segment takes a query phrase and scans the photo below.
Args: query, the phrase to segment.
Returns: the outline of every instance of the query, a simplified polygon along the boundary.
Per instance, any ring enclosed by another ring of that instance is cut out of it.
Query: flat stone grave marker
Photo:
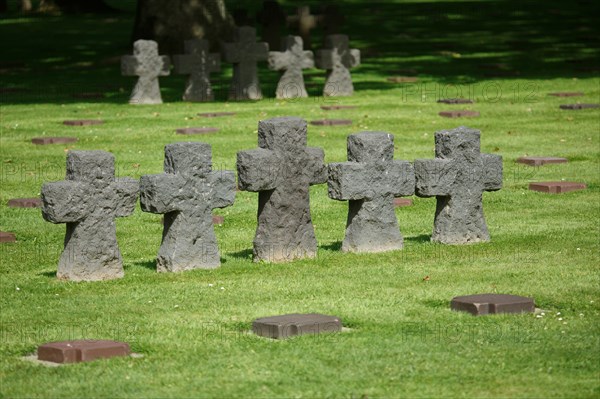
[[[271,51],[268,58],[269,68],[275,70],[284,71],[279,79],[276,90],[276,98],[283,99],[304,98],[308,96],[305,86],[302,69],[314,68],[314,59],[312,51],[307,51],[303,50],[302,39],[300,36],[293,36],[289,35],[282,39],[282,44],[283,52],[279,52]]]
[[[213,226],[213,209],[226,207],[232,205],[235,199],[235,176],[233,171],[219,170],[212,170],[212,152],[210,144],[197,142],[180,142],[165,146],[164,174],[142,176],[140,180],[140,204],[144,212],[164,214],[164,226],[162,242],[157,255],[156,262],[158,272],[176,272],[195,269],[212,269],[220,266],[220,256]]]
[[[182,128],[176,129],[176,133],[178,134],[185,135],[191,135],[206,134],[218,132],[219,130],[218,128],[208,127],[192,127],[188,128]]]
[[[469,99],[459,98],[450,98],[446,99],[440,99],[437,101],[438,103],[453,104],[469,104],[473,103],[473,101]]]
[[[0,231],[0,243],[12,243],[16,242],[16,239],[15,234],[8,232],[6,232]]]
[[[76,281],[96,281],[123,277],[122,257],[117,244],[115,218],[128,216],[134,211],[139,189],[139,181],[128,178],[115,178],[114,154],[102,151],[69,151],[67,154],[66,177],[64,181],[46,183],[42,186],[41,195],[43,203],[42,215],[47,222],[67,224],[64,246],[58,265],[57,278]]]
[[[87,362],[99,359],[103,359],[115,357],[125,357],[131,354],[130,348],[127,343],[107,340],[72,340],[68,341],[51,342],[39,346],[37,350],[38,360],[56,363],[72,363]]]
[[[310,49],[312,46],[310,31],[316,27],[321,21],[321,15],[311,15],[309,6],[301,6],[297,8],[296,15],[292,15],[287,17],[288,24],[296,28],[299,34],[302,38],[305,49]]]
[[[414,83],[420,80],[416,77],[398,76],[394,77],[388,77],[387,80],[388,82],[397,83]]]
[[[408,198],[394,198],[394,202],[393,200],[394,205],[396,208],[401,207],[405,207],[414,205],[413,204],[413,200]]]
[[[474,315],[481,315],[505,313],[532,313],[535,309],[534,299],[515,295],[497,294],[491,294],[481,294],[465,296],[459,296],[452,299],[451,304],[451,309],[455,311],[462,311],[470,313]]]
[[[233,116],[237,114],[234,112],[212,112],[210,113],[198,113],[198,116],[209,118],[216,117],[218,117]]]
[[[82,126],[97,125],[102,124],[105,122],[102,120],[66,120],[62,122],[64,123],[62,124],[69,126]]]
[[[37,208],[42,206],[42,201],[41,199],[36,197],[37,198],[18,198],[9,200],[7,206],[13,208]]]
[[[257,21],[262,27],[262,40],[268,44],[271,51],[279,51],[281,42],[281,33],[283,28],[284,28],[287,17],[285,12],[278,2],[275,0],[267,0],[263,2],[263,6],[257,15]]]
[[[329,126],[346,125],[350,125],[352,124],[352,120],[342,119],[324,119],[322,120],[316,120],[309,122],[313,125],[318,126]]]
[[[134,44],[134,54],[121,57],[121,73],[125,76],[138,76],[138,79],[132,91],[129,101],[130,104],[161,104],[162,102],[158,77],[161,76],[168,76],[170,73],[170,60],[168,56],[160,56],[158,52],[158,45],[155,41],[149,40],[137,40]]]
[[[323,105],[320,108],[323,110],[328,110],[326,111],[332,110],[336,110],[353,109],[357,108],[356,106],[352,105],[331,105],[327,106]]]
[[[317,51],[315,60],[317,68],[327,70],[327,75],[325,85],[323,91],[323,96],[351,96],[354,90],[351,75],[349,69],[360,65],[360,51],[357,49],[350,49],[348,36],[344,35],[330,35],[325,38],[325,48]]]
[[[476,111],[464,110],[455,110],[453,111],[443,111],[439,112],[439,116],[445,117],[448,118],[471,117],[479,117],[480,113]]]
[[[77,142],[79,138],[71,137],[37,137],[31,139],[31,143],[38,145],[63,144],[67,144]]]
[[[288,314],[286,315],[259,318],[253,321],[252,329],[254,334],[264,337],[275,339],[286,339],[295,336],[309,334],[338,333],[342,331],[342,321],[338,317],[320,314]]]
[[[344,240],[342,244],[342,252],[384,252],[403,248],[403,239],[394,210],[394,197],[414,195],[415,177],[412,166],[408,161],[394,160],[394,136],[385,132],[361,132],[347,136],[347,162],[328,164],[328,194],[330,198],[340,201],[349,201],[347,221]]]
[[[214,101],[214,94],[210,80],[210,73],[220,71],[220,56],[218,53],[212,54],[209,51],[209,41],[202,39],[184,40],[184,50],[185,54],[173,56],[174,70],[177,74],[189,75],[182,97],[184,101],[199,102]]]
[[[413,162],[416,179],[416,195],[420,197],[436,197],[437,204],[431,241],[447,244],[466,244],[489,241],[490,237],[483,213],[483,192],[501,190],[503,180],[502,157],[495,154],[480,153],[480,131],[462,126],[452,130],[443,130],[435,133],[435,159],[431,160],[418,159]]]
[[[321,148],[307,147],[307,125],[305,120],[293,117],[281,117],[259,121],[258,132],[258,142],[259,148],[238,152],[237,157],[238,183],[241,190],[259,192],[258,205],[258,223],[253,244],[254,261],[283,262],[301,258],[314,258],[317,253],[317,243],[312,222],[309,201],[309,185],[326,183],[327,179],[327,169],[324,163],[324,153]]]
[[[547,94],[551,96],[562,97],[569,97],[582,96],[585,94],[582,92],[555,92],[553,93],[549,93]]]
[[[552,164],[567,163],[569,159],[557,157],[538,157],[528,156],[526,157],[522,157],[518,158],[516,162],[532,166],[541,166],[547,164]]]
[[[529,190],[552,194],[559,194],[574,191],[583,190],[587,188],[587,185],[583,183],[573,182],[560,181],[558,182],[538,182],[529,184]]]
[[[559,109],[568,110],[577,110],[586,109],[599,108],[600,104],[565,104],[558,106],[561,108]]]

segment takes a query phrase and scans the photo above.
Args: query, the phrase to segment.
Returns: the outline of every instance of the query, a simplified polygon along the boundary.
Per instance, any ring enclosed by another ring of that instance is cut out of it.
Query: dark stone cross
[[[403,240],[395,214],[394,197],[414,195],[415,179],[413,168],[408,161],[394,160],[394,136],[384,132],[362,132],[348,136],[347,152],[348,162],[329,164],[329,175],[328,186],[330,198],[342,201],[349,200],[349,207],[345,237],[341,249],[346,252],[380,252],[403,248]]]
[[[158,52],[158,45],[155,41],[147,40],[139,40],[134,43],[134,54],[121,57],[121,71],[124,76],[139,76],[138,80],[131,94],[129,104],[160,104],[162,101],[158,79],[159,76],[168,76],[170,73],[170,62],[168,56],[160,56]]]
[[[236,29],[235,36],[235,42],[223,44],[223,52],[225,61],[229,62],[234,64],[232,82],[229,95],[231,100],[257,100],[262,98],[262,94],[257,72],[257,62],[268,58],[268,43],[256,43],[256,30],[251,27],[245,26]]]
[[[267,0],[263,2],[263,7],[259,12],[257,16],[257,22],[262,25],[262,40],[268,43],[270,51],[279,51],[280,49],[281,32],[286,20],[286,14],[282,8],[276,0]]]
[[[162,272],[168,271],[173,272],[200,268],[207,269],[220,267],[220,257],[213,226],[212,209],[230,206],[234,203],[236,188],[234,171],[212,171],[211,145],[205,143],[195,142],[180,142],[165,146],[164,174],[142,176],[140,183],[140,203],[143,211],[161,214],[165,214],[162,243],[157,256],[157,271]]]
[[[115,179],[114,155],[103,151],[70,151],[67,155],[67,169],[65,181],[46,183],[42,186],[41,195],[43,202],[42,214],[45,220],[55,223],[67,223],[64,248],[59,261],[57,278],[78,281],[89,281],[119,278],[123,276],[122,260],[116,237],[115,217],[129,216],[134,211],[139,187],[138,181],[128,178]]]
[[[436,159],[430,160],[418,159],[414,161],[414,167],[416,179],[416,195],[422,197],[436,196],[437,202],[433,233],[431,240],[447,244],[462,244],[489,241],[490,237],[484,217],[482,199],[483,191],[494,191],[502,189],[502,159],[499,155],[480,153],[480,131],[462,126],[455,129],[435,132],[435,145]]]
[[[316,256],[317,244],[312,223],[309,202],[309,186],[327,182],[327,171],[323,162],[325,154],[321,148],[306,147],[307,139],[307,125],[305,120],[293,117],[283,117],[260,121],[258,128],[258,144],[260,148],[238,152],[237,159],[238,181],[240,190],[259,192],[258,217],[258,224],[254,241],[254,261],[284,262],[299,258]]]
[[[302,38],[298,36],[292,36],[290,35],[282,40],[282,47],[285,48],[285,52],[269,52],[269,56],[268,60],[270,69],[277,70],[285,70],[278,83],[276,91],[276,98],[282,99],[308,97],[304,82],[302,69],[314,68],[314,61],[312,51],[303,51]]]
[[[360,51],[356,49],[349,49],[348,36],[344,35],[331,35],[326,38],[326,49],[317,51],[316,58],[317,67],[321,69],[327,70],[327,76],[323,93],[326,96],[349,96],[353,94],[353,86],[349,68],[355,67],[360,64]]]
[[[287,18],[287,23],[291,25],[297,27],[298,33],[303,38],[304,48],[309,49],[311,48],[311,42],[310,31],[317,26],[320,21],[321,17],[320,15],[311,15],[309,6],[301,6],[297,8],[297,15],[289,16]]]
[[[189,75],[186,85],[183,97],[185,101],[197,102],[214,101],[214,95],[210,81],[210,73],[220,71],[220,54],[209,54],[209,44],[207,40],[199,39],[193,39],[184,41],[184,50],[186,54],[182,55],[175,55],[173,58],[175,72],[179,74],[185,74]]]

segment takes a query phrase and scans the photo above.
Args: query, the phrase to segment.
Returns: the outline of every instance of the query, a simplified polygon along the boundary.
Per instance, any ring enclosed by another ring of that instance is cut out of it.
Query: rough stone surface
[[[419,78],[415,77],[397,76],[395,77],[388,77],[387,80],[388,82],[397,83],[414,83],[418,81],[418,79]]]
[[[283,52],[269,52],[268,62],[270,69],[275,70],[284,71],[281,76],[276,89],[276,98],[281,99],[288,99],[308,97],[304,82],[302,69],[314,68],[314,59],[312,51],[303,51],[302,37],[290,35],[282,39],[282,44]]]
[[[0,243],[12,243],[16,242],[16,238],[14,234],[12,233],[0,231]]]
[[[287,17],[283,9],[276,0],[267,0],[263,2],[263,7],[257,15],[257,21],[262,27],[262,40],[268,43],[270,51],[279,51],[280,49],[281,32],[285,25]]]
[[[341,332],[342,328],[342,323],[340,318],[333,316],[318,314],[290,314],[286,315],[259,318],[253,321],[252,331],[257,335],[269,338],[278,339],[283,339],[306,334],[316,334]]]
[[[396,208],[403,207],[411,206],[413,205],[413,201],[412,199],[404,198],[394,198],[394,202],[393,200],[394,205]]]
[[[325,49],[318,50],[316,54],[316,63],[318,68],[327,70],[327,76],[323,92],[324,96],[348,96],[352,95],[354,90],[350,73],[349,68],[355,67],[360,64],[360,51],[356,49],[349,49],[348,36],[344,35],[331,35],[326,38]]]
[[[33,144],[40,145],[61,144],[65,144],[77,142],[78,140],[77,138],[73,137],[37,137],[32,139],[31,141]]]
[[[439,116],[450,118],[469,117],[479,117],[480,113],[476,111],[464,110],[455,110],[451,111],[443,111],[439,112]]]
[[[325,126],[344,125],[350,125],[352,124],[352,120],[342,119],[325,119],[323,120],[318,120],[310,121],[311,125],[320,126]]]
[[[158,52],[158,45],[155,41],[149,40],[139,40],[134,43],[134,53],[132,56],[128,55],[121,58],[121,73],[125,76],[137,76],[139,77],[130,97],[129,104],[158,104],[162,103],[162,99],[158,79],[159,76],[168,76],[170,73],[170,61],[168,56],[160,56]]]
[[[562,104],[564,105],[560,105],[560,109],[567,110],[577,110],[586,109],[599,108],[600,104]]]
[[[237,114],[234,112],[212,112],[210,113],[198,113],[198,116],[209,118],[216,117],[233,116]]]
[[[446,99],[440,99],[437,101],[438,103],[453,104],[469,104],[473,103],[473,101],[469,99],[459,98],[450,98]]]
[[[64,341],[47,343],[38,347],[37,354],[38,360],[56,363],[74,363],[92,361],[98,359],[117,357],[129,356],[131,352],[128,343],[105,340],[74,340],[72,341]]]
[[[356,107],[357,106],[349,105],[333,105],[329,106],[321,106],[321,109],[329,111],[330,110],[336,110],[355,109]]]
[[[453,298],[451,302],[451,309],[457,311],[464,311],[476,315],[482,315],[504,313],[529,313],[534,312],[535,306],[533,298],[512,295],[500,294],[476,294],[478,295],[461,296]]]
[[[309,202],[309,186],[327,182],[327,169],[323,162],[325,153],[319,148],[306,147],[307,139],[307,124],[303,119],[292,117],[284,117],[260,121],[258,128],[258,144],[260,148],[238,152],[237,157],[238,183],[241,190],[259,192],[258,217],[258,224],[254,241],[254,261],[282,262],[300,258],[316,256],[317,244],[312,223]]]
[[[176,129],[176,133],[178,134],[185,135],[190,135],[207,134],[217,132],[220,130],[218,128],[204,127],[193,127],[191,128],[182,128]]]
[[[18,208],[34,208],[41,207],[42,205],[42,201],[41,199],[36,197],[37,198],[18,198],[9,200],[7,204],[9,206],[7,207]]]
[[[211,146],[205,143],[195,142],[184,142],[165,145],[164,174],[142,176],[140,183],[140,202],[143,211],[165,215],[163,237],[157,258],[157,271],[162,272],[176,272],[194,269],[212,269],[220,266],[220,256],[213,226],[212,209],[230,206],[234,203],[236,189],[234,172],[224,170],[212,171],[212,161]]]
[[[247,26],[236,28],[235,32],[234,43],[227,43],[223,45],[224,60],[233,64],[233,75],[229,95],[230,100],[258,100],[262,98],[262,93],[257,72],[257,62],[268,59],[268,43],[256,43],[256,32],[254,28]]]
[[[489,241],[490,237],[484,217],[482,199],[483,191],[495,191],[502,188],[502,158],[498,155],[480,153],[480,131],[462,126],[452,130],[443,130],[435,133],[435,144],[436,160],[414,160],[414,167],[416,179],[416,195],[422,197],[436,196],[437,202],[432,241],[448,244],[462,244]]]
[[[347,143],[348,162],[328,164],[328,192],[330,198],[342,201],[349,200],[349,208],[345,236],[342,246],[343,252],[381,252],[403,248],[403,240],[394,210],[394,197],[414,195],[415,178],[413,169],[409,161],[393,160],[394,146],[393,135],[383,132],[362,132],[348,136]]]
[[[183,101],[198,102],[214,101],[214,95],[210,80],[210,73],[220,71],[220,54],[209,54],[209,41],[202,39],[193,39],[184,41],[184,50],[186,54],[173,56],[174,70],[177,74],[189,75],[183,96]]]
[[[582,96],[585,94],[582,92],[555,92],[553,93],[552,93],[547,94],[551,96],[562,97],[571,97]]]
[[[114,155],[103,151],[70,151],[67,155],[67,172],[65,181],[44,183],[41,194],[43,202],[42,214],[45,220],[54,223],[67,223],[65,245],[59,261],[57,278],[78,281],[89,281],[119,278],[123,276],[122,260],[116,237],[115,217],[126,217],[134,211],[139,187],[138,181],[128,178],[115,179]]]
[[[587,188],[587,185],[583,183],[560,181],[555,182],[545,182],[529,183],[529,190],[552,194],[559,194],[568,192],[573,191],[583,190]]]
[[[321,19],[321,15],[312,15],[309,6],[301,6],[297,8],[296,15],[292,15],[287,17],[288,24],[296,28],[299,34],[303,41],[305,49],[311,49],[312,45],[310,31],[315,28]]]
[[[102,120],[66,120],[62,122],[64,123],[62,124],[69,126],[85,126],[102,124],[105,122]]]
[[[528,156],[526,157],[522,157],[518,158],[516,162],[532,166],[541,166],[547,164],[552,164],[567,163],[569,159],[557,157],[536,157]]]

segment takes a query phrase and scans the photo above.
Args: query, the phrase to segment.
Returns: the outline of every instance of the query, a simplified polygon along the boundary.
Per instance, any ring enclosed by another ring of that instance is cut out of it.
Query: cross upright
[[[297,15],[289,16],[287,18],[287,22],[291,25],[297,27],[299,35],[302,37],[304,45],[306,49],[311,49],[311,42],[310,31],[315,28],[321,19],[321,15],[311,15],[309,6],[301,6],[297,8]]]
[[[502,189],[502,159],[499,155],[480,153],[480,131],[462,126],[452,130],[443,130],[435,133],[435,147],[436,159],[430,160],[415,159],[414,165],[416,180],[416,195],[422,197],[436,196],[437,202],[432,241],[448,244],[464,244],[489,241],[490,237],[484,217],[482,199],[483,191],[494,191]]]
[[[129,104],[158,104],[162,103],[162,99],[158,79],[159,76],[168,76],[170,73],[170,62],[168,56],[159,56],[158,49],[158,45],[155,41],[147,40],[139,40],[134,43],[134,54],[121,57],[121,67],[122,75],[127,76],[137,76],[139,77],[131,94]]]
[[[57,182],[46,183],[42,186],[41,195],[43,203],[42,214],[45,220],[54,223],[66,223],[66,232],[63,251],[59,261],[57,275],[59,279],[78,281],[90,281],[120,278],[124,275],[121,256],[116,237],[115,218],[127,216],[133,212],[136,204],[139,186],[138,181],[128,178],[115,179],[114,155],[103,151],[70,151],[67,155],[66,180]]]
[[[403,248],[403,238],[398,225],[393,203],[394,197],[414,195],[415,178],[413,169],[409,161],[394,160],[394,136],[385,132],[361,132],[348,136],[347,142],[348,162],[329,164],[328,191],[330,198],[341,201],[348,200],[349,206],[345,237],[341,249],[346,252],[381,252]]]
[[[229,95],[230,100],[258,100],[262,98],[262,94],[257,72],[257,62],[268,58],[268,43],[256,43],[256,30],[251,27],[246,26],[237,28],[235,32],[234,43],[226,43],[223,47],[224,60],[234,64],[232,82]]]
[[[327,182],[327,171],[323,162],[325,154],[321,148],[307,147],[307,125],[304,119],[293,117],[283,117],[260,121],[258,128],[258,144],[260,148],[238,152],[237,157],[238,183],[241,190],[259,192],[258,224],[254,240],[254,261],[282,262],[300,258],[316,256],[317,244],[311,218],[309,199],[309,186]]]
[[[303,73],[302,70],[314,67],[313,51],[303,51],[302,37],[289,35],[282,40],[282,47],[286,50],[283,52],[269,52],[269,68],[275,70],[285,70],[278,83],[275,96],[279,99],[308,97],[304,83]]]
[[[280,51],[281,30],[285,23],[286,19],[286,14],[280,5],[277,0],[265,0],[263,3],[263,7],[257,15],[257,22],[262,25],[262,37],[263,41],[267,42],[270,50],[276,51]]]
[[[357,49],[349,49],[349,43],[348,36],[344,35],[331,35],[326,37],[326,45],[324,50],[318,50],[316,56],[316,62],[318,68],[327,70],[327,76],[323,93],[326,96],[349,96],[353,94],[353,85],[349,68],[355,67],[360,64],[360,51]]]
[[[186,54],[180,55],[175,55],[173,58],[175,73],[189,75],[186,85],[183,97],[185,101],[197,102],[214,101],[214,94],[211,86],[210,77],[210,73],[220,71],[220,54],[209,54],[209,41],[202,39],[193,39],[184,41],[184,50]]]
[[[210,269],[220,266],[220,257],[212,220],[212,209],[223,208],[233,204],[236,190],[234,171],[212,171],[212,162],[211,147],[208,143],[192,142],[180,142],[165,146],[164,174],[142,176],[140,183],[140,199],[142,210],[146,212],[164,214],[164,227],[162,241],[157,258],[157,271],[162,272],[175,272],[193,269]]]

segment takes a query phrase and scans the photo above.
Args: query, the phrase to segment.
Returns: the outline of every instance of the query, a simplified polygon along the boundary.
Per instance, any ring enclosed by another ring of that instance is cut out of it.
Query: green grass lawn
[[[583,2],[516,5],[512,2],[390,2],[379,5],[345,1],[351,45],[363,51],[363,64],[354,70],[355,96],[330,100],[318,96],[324,81],[324,71],[310,70],[305,74],[311,99],[279,101],[272,98],[278,75],[262,65],[260,75],[266,99],[258,102],[225,102],[230,67],[214,76],[218,102],[195,104],[180,102],[185,76],[161,77],[164,105],[132,106],[126,103],[135,79],[120,76],[117,56],[131,52],[128,42],[133,9],[111,16],[23,16],[13,13],[0,20],[0,88],[22,89],[0,93],[0,230],[15,232],[18,243],[0,245],[0,397],[431,397],[600,397],[600,288],[599,270],[600,110],[562,111],[558,104],[600,101],[598,30],[592,22],[599,6]],[[467,246],[446,246],[429,243],[436,199],[414,198],[414,206],[396,210],[406,249],[382,254],[345,254],[340,252],[348,204],[328,199],[326,184],[311,187],[311,209],[319,246],[318,258],[282,264],[255,264],[251,260],[258,194],[239,191],[234,206],[216,211],[226,222],[215,228],[223,259],[220,269],[157,275],[154,261],[161,239],[161,216],[142,212],[138,206],[132,216],[117,220],[117,233],[126,271],[123,280],[83,283],[57,281],[55,274],[66,228],[43,221],[39,209],[15,209],[5,206],[10,198],[38,196],[42,182],[64,180],[66,152],[70,149],[111,151],[116,157],[118,176],[134,177],[162,172],[164,145],[178,141],[202,141],[212,144],[215,168],[235,169],[236,151],[257,147],[257,121],[286,114],[308,119],[351,118],[352,127],[308,127],[308,145],[325,148],[326,162],[346,161],[346,135],[365,129],[394,133],[397,159],[433,158],[434,131],[465,125],[482,130],[481,151],[503,155],[504,189],[484,195],[484,206],[492,243]],[[50,368],[21,360],[47,341],[84,338],[126,340],[142,358],[122,358]],[[294,312],[316,312],[340,316],[348,332],[332,335],[304,336],[279,343],[248,334],[253,318]],[[479,318],[449,310],[450,298],[484,291],[532,296],[545,315],[502,315]],[[588,190],[549,196],[526,190],[530,181],[564,180],[587,183]],[[523,155],[565,156],[570,163],[533,168],[514,163]],[[78,136],[76,145],[33,146],[29,139],[41,136]],[[479,119],[441,119],[438,111],[469,108],[481,112]],[[222,131],[204,136],[177,136],[175,128],[212,125]],[[437,98],[455,95],[458,89],[477,103],[464,106],[437,104]],[[103,119],[106,124],[88,127],[63,127],[63,119]],[[386,76],[419,75],[417,84],[386,83]],[[232,118],[199,119],[197,112],[236,111]],[[564,99],[546,95],[556,91],[583,91],[586,96]],[[321,111],[324,103],[356,105],[356,110]],[[73,93],[104,92],[103,99],[76,99]]]

